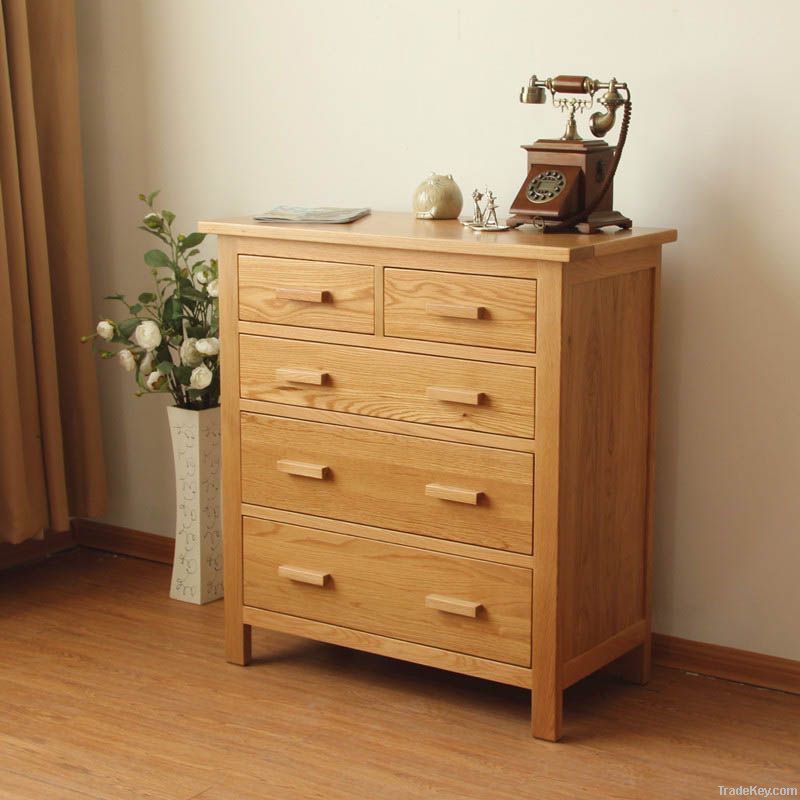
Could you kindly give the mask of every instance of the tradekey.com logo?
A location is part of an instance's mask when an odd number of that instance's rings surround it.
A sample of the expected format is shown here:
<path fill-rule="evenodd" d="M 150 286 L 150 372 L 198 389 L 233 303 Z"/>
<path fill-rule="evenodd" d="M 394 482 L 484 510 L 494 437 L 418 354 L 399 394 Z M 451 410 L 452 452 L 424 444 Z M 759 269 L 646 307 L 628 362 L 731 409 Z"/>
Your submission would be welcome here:
<path fill-rule="evenodd" d="M 718 787 L 720 796 L 735 797 L 798 797 L 798 787 L 767 787 L 751 785 L 752 786 L 746 786 L 726 787 L 721 785 Z"/>

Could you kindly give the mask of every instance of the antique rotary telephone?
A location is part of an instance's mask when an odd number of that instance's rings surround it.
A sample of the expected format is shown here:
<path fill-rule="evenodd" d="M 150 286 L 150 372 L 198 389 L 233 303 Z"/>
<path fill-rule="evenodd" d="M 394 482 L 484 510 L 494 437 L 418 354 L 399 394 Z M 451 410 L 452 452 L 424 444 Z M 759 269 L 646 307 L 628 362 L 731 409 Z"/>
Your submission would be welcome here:
<path fill-rule="evenodd" d="M 584 76 L 559 76 L 540 81 L 534 74 L 519 95 L 521 103 L 544 104 L 549 91 L 554 106 L 568 113 L 565 134 L 559 139 L 541 139 L 530 145 L 522 145 L 527 152 L 528 174 L 512 205 L 507 225 L 515 227 L 529 222 L 545 232 L 575 229 L 582 233 L 590 233 L 606 226 L 631 227 L 631 220 L 613 209 L 613 180 L 627 136 L 631 110 L 630 93 L 626 84 L 614 79 L 603 82 Z M 594 103 L 596 92 L 606 90 L 597 101 L 605 110 L 593 113 L 590 118 L 590 132 L 600 138 L 614 127 L 617 109 L 624 108 L 619 137 L 615 148 L 602 141 L 584 140 L 578 135 L 575 114 L 590 109 Z M 589 97 L 556 98 L 557 94 L 584 95 Z"/>

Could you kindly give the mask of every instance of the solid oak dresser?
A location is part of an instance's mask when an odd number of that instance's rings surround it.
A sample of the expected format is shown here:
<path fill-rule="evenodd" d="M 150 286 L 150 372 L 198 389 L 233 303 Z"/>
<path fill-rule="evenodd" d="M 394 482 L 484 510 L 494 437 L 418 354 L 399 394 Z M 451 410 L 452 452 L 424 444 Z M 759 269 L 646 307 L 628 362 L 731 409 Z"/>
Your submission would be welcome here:
<path fill-rule="evenodd" d="M 260 224 L 245 218 L 200 223 L 200 231 L 219 235 L 220 263 L 226 643 L 228 661 L 247 665 L 253 625 L 532 689 L 533 735 L 555 741 L 561 734 L 563 689 L 612 661 L 619 675 L 643 683 L 650 673 L 650 616 L 654 457 L 654 386 L 661 245 L 676 240 L 675 230 L 651 229 L 589 235 L 526 232 L 476 234 L 455 221 L 420 221 L 407 214 L 376 213 L 348 225 Z"/>

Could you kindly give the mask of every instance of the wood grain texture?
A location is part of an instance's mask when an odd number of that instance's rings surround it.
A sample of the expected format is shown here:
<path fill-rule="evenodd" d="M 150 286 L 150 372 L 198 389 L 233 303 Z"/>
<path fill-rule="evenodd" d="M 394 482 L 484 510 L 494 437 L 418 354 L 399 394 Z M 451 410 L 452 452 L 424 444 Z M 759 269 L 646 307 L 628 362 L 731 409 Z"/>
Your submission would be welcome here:
<path fill-rule="evenodd" d="M 535 371 L 528 368 L 352 347 L 243 335 L 240 340 L 241 394 L 243 398 L 336 411 L 342 413 L 531 438 L 534 433 L 534 397 Z M 315 385 L 285 379 L 283 370 L 315 376 L 325 374 L 327 379 Z"/>
<path fill-rule="evenodd" d="M 482 496 L 481 492 L 460 487 L 448 486 L 440 484 L 432 483 L 426 485 L 425 492 L 427 496 L 454 502 L 462 503 L 475 506 L 480 502 Z"/>
<path fill-rule="evenodd" d="M 297 340 L 315 341 L 352 346 L 375 348 L 385 351 L 395 351 L 426 354 L 439 356 L 531 367 L 536 367 L 536 354 L 527 352 L 482 347 L 478 352 L 471 346 L 449 343 L 442 343 L 375 335 L 368 335 L 261 323 L 240 321 L 239 329 L 241 333 Z"/>
<path fill-rule="evenodd" d="M 239 249 L 234 239 L 222 238 L 219 244 L 219 271 L 220 359 L 225 365 L 221 378 L 221 491 L 226 623 L 225 630 L 225 653 L 231 663 L 242 665 L 249 663 L 251 655 L 251 628 L 242 619 L 242 554 L 240 505 L 242 501 L 241 478 L 241 455 L 239 405 L 239 369 L 238 326 L 239 308 L 238 255 Z"/>
<path fill-rule="evenodd" d="M 475 619 L 483 608 L 483 604 L 480 603 L 442 595 L 430 594 L 425 597 L 425 607 Z"/>
<path fill-rule="evenodd" d="M 559 740 L 562 730 L 562 661 L 559 527 L 560 469 L 562 335 L 562 307 L 563 275 L 562 270 L 549 264 L 540 264 L 538 284 L 539 313 L 537 321 L 540 338 L 537 373 L 537 473 L 533 491 L 535 545 L 532 616 L 534 662 L 531 723 L 533 736 L 552 741 Z"/>
<path fill-rule="evenodd" d="M 649 627 L 646 620 L 642 620 L 622 630 L 600 643 L 565 662 L 563 666 L 562 679 L 562 684 L 564 688 L 573 684 L 602 667 L 616 661 L 619 657 L 636 651 L 649 637 Z"/>
<path fill-rule="evenodd" d="M 244 601 L 246 605 L 340 626 L 522 666 L 530 666 L 530 617 L 531 571 L 486 562 L 246 517 L 243 523 L 244 556 Z M 480 603 L 484 610 L 473 619 L 446 613 L 426 605 L 426 596 L 434 594 Z M 275 579 L 280 567 L 286 565 L 330 576 L 324 585 L 310 586 L 300 582 Z"/>
<path fill-rule="evenodd" d="M 248 516 L 296 525 L 316 528 L 333 532 L 445 553 L 530 569 L 534 568 L 532 556 L 420 535 L 301 513 L 243 503 L 241 512 Z"/>
<path fill-rule="evenodd" d="M 314 409 L 304 406 L 282 404 L 241 398 L 240 403 L 241 410 L 261 414 L 276 415 L 314 422 L 327 423 L 367 430 L 373 430 L 438 440 L 450 441 L 527 453 L 536 453 L 536 442 L 530 439 L 452 428 L 374 417 L 363 416 L 319 409 Z"/>
<path fill-rule="evenodd" d="M 252 624 L 266 629 L 303 637 L 379 655 L 475 677 L 529 690 L 531 682 L 531 669 L 433 647 L 299 617 L 292 616 L 257 608 L 245 607 L 243 611 L 245 619 Z"/>
<path fill-rule="evenodd" d="M 531 510 L 533 475 L 533 456 L 526 454 L 259 415 L 244 412 L 241 417 L 241 441 L 242 497 L 245 502 L 378 526 L 524 553 L 532 553 Z M 452 503 L 425 495 L 425 486 L 433 482 L 482 492 L 481 502 L 475 506 Z M 279 459 L 325 464 L 330 470 L 327 480 L 311 481 L 280 473 L 274 466 Z"/>
<path fill-rule="evenodd" d="M 239 255 L 239 315 L 242 320 L 372 334 L 374 329 L 373 266 L 307 261 Z"/>
<path fill-rule="evenodd" d="M 475 346 L 536 352 L 536 281 L 402 269 L 386 269 L 384 279 L 384 329 L 387 336 L 464 344 Z"/>
<path fill-rule="evenodd" d="M 800 661 L 793 660 L 712 644 L 694 641 L 662 634 L 654 634 L 654 659 L 660 665 L 781 691 L 800 694 Z"/>
<path fill-rule="evenodd" d="M 563 364 L 560 529 L 560 594 L 563 599 L 563 660 L 568 661 L 646 617 L 647 502 L 654 273 L 650 269 L 573 285 L 564 294 L 564 360 Z"/>
<path fill-rule="evenodd" d="M 800 729 L 800 697 L 692 675 L 657 666 L 648 688 L 627 685 L 599 674 L 565 691 L 565 743 L 559 747 L 527 737 L 530 691 L 427 667 L 348 648 L 394 647 L 379 637 L 351 638 L 344 648 L 261 629 L 253 630 L 253 664 L 246 670 L 224 663 L 222 602 L 194 607 L 168 599 L 169 567 L 82 549 L 3 574 L 0 586 L 0 797 L 4 800 L 187 800 L 308 800 L 313 797 L 334 800 L 574 800 L 583 798 L 708 800 L 719 796 L 718 785 L 798 786 L 796 730 Z M 466 673 L 477 660 L 452 655 L 451 667 Z M 405 658 L 423 661 L 430 649 L 413 645 Z"/>
<path fill-rule="evenodd" d="M 75 543 L 79 545 L 172 565 L 174 558 L 175 542 L 174 538 L 138 531 L 93 520 L 75 519 L 73 525 Z"/>
<path fill-rule="evenodd" d="M 276 461 L 275 466 L 278 471 L 290 475 L 312 478 L 312 479 L 323 480 L 329 476 L 329 468 L 325 465 L 301 462 L 285 459 L 280 459 Z"/>
<path fill-rule="evenodd" d="M 476 235 L 456 220 L 417 220 L 409 213 L 374 212 L 369 215 L 346 225 L 259 223 L 248 217 L 201 221 L 197 228 L 203 232 L 233 236 L 361 247 L 376 247 L 469 255 L 490 255 L 496 258 L 516 258 L 567 262 L 608 253 L 618 253 L 674 241 L 678 235 L 674 229 L 633 228 L 629 231 L 610 231 L 588 235 L 564 233 L 557 237 L 539 232 L 528 226 L 521 230 Z"/>

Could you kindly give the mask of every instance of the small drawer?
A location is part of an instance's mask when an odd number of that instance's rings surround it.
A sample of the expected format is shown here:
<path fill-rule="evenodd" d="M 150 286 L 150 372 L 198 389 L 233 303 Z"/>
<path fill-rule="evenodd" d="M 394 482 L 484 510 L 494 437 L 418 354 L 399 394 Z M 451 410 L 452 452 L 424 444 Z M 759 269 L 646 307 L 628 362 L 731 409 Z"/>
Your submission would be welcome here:
<path fill-rule="evenodd" d="M 385 291 L 384 329 L 386 336 L 436 341 L 531 352 L 536 350 L 536 280 L 532 280 L 387 268 L 384 273 Z"/>
<path fill-rule="evenodd" d="M 245 517 L 243 521 L 243 592 L 245 605 L 522 666 L 531 665 L 531 570 L 354 537 Z"/>
<path fill-rule="evenodd" d="M 371 266 L 240 255 L 239 260 L 239 315 L 241 320 L 370 334 L 374 333 L 374 272 Z"/>
<path fill-rule="evenodd" d="M 367 416 L 528 438 L 534 436 L 534 368 L 375 350 L 366 348 L 243 335 L 240 339 L 241 397 L 251 399 Z"/>
<path fill-rule="evenodd" d="M 241 414 L 241 458 L 243 502 L 528 554 L 532 553 L 532 515 L 533 455 L 475 446 L 248 413 Z"/>

